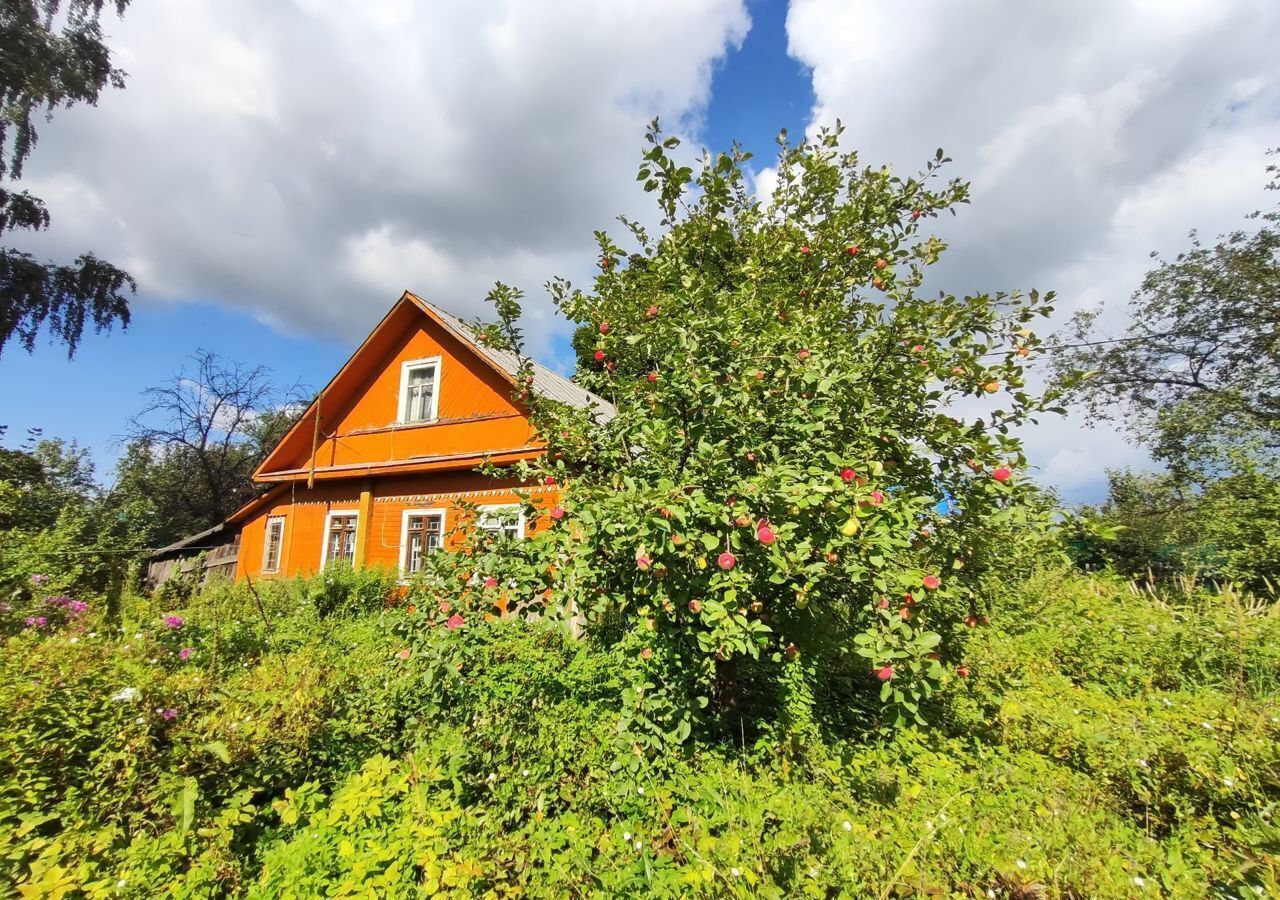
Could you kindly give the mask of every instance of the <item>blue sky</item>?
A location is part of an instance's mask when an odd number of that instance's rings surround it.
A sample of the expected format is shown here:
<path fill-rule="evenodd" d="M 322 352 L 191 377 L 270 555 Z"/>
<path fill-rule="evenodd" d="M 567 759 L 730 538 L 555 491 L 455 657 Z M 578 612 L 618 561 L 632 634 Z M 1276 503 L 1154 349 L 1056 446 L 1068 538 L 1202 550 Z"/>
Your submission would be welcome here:
<path fill-rule="evenodd" d="M 961 6 L 838 0 L 621 0 L 614 5 L 565 0 L 535 9 L 513 0 L 465 4 L 370 0 L 357 19 L 340 0 L 265 7 L 251 0 L 155 0 L 106 25 L 129 85 L 92 108 L 61 111 L 43 130 L 24 185 L 49 202 L 54 226 L 26 246 L 56 259 L 91 249 L 132 271 L 141 285 L 129 331 L 86 337 L 74 362 L 43 343 L 31 356 L 12 346 L 0 360 L 0 420 L 14 445 L 31 426 L 87 446 L 108 478 L 126 420 L 142 406 L 141 390 L 175 375 L 196 348 L 272 368 L 281 383 L 324 384 L 404 287 L 424 294 L 466 317 L 482 315 L 485 288 L 498 278 L 528 291 L 528 332 L 536 355 L 559 369 L 570 365 L 567 324 L 555 317 L 540 286 L 553 274 L 588 279 L 594 254 L 590 232 L 647 209 L 632 180 L 644 125 L 655 113 L 687 141 L 722 150 L 735 138 L 756 154 L 758 184 L 767 186 L 777 130 L 796 136 L 840 118 L 865 162 L 912 169 L 941 144 L 956 160 L 954 173 L 973 181 L 974 204 L 941 234 L 954 248 L 938 269 L 938 286 L 955 292 L 1031 286 L 1060 291 L 1062 313 L 1101 306 L 1104 326 L 1123 327 L 1125 300 L 1158 248 L 1174 254 L 1192 226 L 1211 234 L 1243 224 L 1242 214 L 1262 204 L 1262 166 L 1280 114 L 1280 10 L 1260 0 L 1165 4 L 1092 0 L 1067 8 L 987 0 Z M 1115 428 L 1091 428 L 1076 415 L 1025 434 L 1032 463 L 1069 500 L 1099 499 L 1106 468 L 1150 464 Z"/>

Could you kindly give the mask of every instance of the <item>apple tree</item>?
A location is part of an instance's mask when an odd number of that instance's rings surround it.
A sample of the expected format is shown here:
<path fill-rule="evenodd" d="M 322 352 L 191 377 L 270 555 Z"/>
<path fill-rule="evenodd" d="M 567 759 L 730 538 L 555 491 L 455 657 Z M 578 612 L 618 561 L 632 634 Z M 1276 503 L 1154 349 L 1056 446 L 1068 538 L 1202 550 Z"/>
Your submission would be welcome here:
<path fill-rule="evenodd" d="M 550 287 L 558 307 L 579 329 L 580 383 L 617 406 L 612 419 L 566 408 L 521 390 L 548 450 L 524 475 L 562 488 L 558 507 L 530 494 L 548 524 L 523 543 L 481 547 L 438 564 L 466 580 L 457 591 L 480 605 L 534 604 L 575 616 L 589 639 L 610 643 L 634 675 L 620 730 L 638 756 L 657 753 L 699 729 L 780 715 L 798 742 L 828 708 L 877 708 L 893 725 L 923 721 L 929 695 L 968 673 L 962 658 L 963 632 L 988 621 L 982 580 L 1040 526 L 1020 446 L 1010 430 L 1044 409 L 1047 401 L 1023 390 L 1023 364 L 1040 344 L 1028 324 L 1049 312 L 1051 295 L 999 293 L 960 297 L 922 291 L 924 273 L 946 248 L 926 225 L 969 199 L 967 184 L 939 177 L 947 161 L 940 150 L 917 177 L 901 177 L 838 150 L 839 129 L 800 146 L 781 144 L 775 190 L 769 198 L 754 195 L 743 151 L 705 157 L 696 170 L 677 161 L 675 138 L 663 138 L 654 122 L 638 176 L 662 211 L 657 234 L 624 219 L 630 248 L 599 233 L 599 274 L 589 291 L 556 280 Z M 493 294 L 499 321 L 483 328 L 486 341 L 520 349 L 519 292 L 500 285 Z M 961 420 L 953 410 L 964 398 L 985 398 L 983 417 Z"/>

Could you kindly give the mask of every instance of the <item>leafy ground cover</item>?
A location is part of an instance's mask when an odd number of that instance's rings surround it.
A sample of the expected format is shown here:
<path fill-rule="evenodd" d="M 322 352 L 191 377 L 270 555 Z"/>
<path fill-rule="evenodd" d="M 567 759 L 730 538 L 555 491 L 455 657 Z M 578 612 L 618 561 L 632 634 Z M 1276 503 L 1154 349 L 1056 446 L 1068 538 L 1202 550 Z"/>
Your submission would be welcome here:
<path fill-rule="evenodd" d="M 476 617 L 395 592 L 377 573 L 339 573 L 251 593 L 222 585 L 188 600 L 127 598 L 122 628 L 110 627 L 97 597 L 47 600 L 38 587 L 4 614 L 7 642 L 0 663 L 0 881 L 22 896 L 142 897 L 470 896 L 1252 897 L 1280 892 L 1280 615 L 1230 593 L 1167 597 L 1132 592 L 1124 582 L 1054 572 L 1017 582 L 992 601 L 992 624 L 966 630 L 965 670 L 928 711 L 928 728 L 888 729 L 868 710 L 837 709 L 817 694 L 812 723 L 764 719 L 757 709 L 718 716 L 714 727 L 634 766 L 619 749 L 618 728 L 635 687 L 618 662 L 619 646 L 567 639 L 562 625 Z"/>

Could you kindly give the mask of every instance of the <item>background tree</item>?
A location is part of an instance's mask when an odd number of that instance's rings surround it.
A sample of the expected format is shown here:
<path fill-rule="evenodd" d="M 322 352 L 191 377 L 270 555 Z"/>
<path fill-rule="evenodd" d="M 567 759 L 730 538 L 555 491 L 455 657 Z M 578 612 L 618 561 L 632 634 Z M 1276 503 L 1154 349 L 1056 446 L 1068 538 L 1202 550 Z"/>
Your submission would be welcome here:
<path fill-rule="evenodd" d="M 1122 338 L 1112 339 L 1096 330 L 1098 310 L 1077 314 L 1071 337 L 1080 342 L 1105 341 L 1058 357 L 1057 374 L 1072 387 L 1072 396 L 1097 416 L 1120 420 L 1140 440 L 1151 447 L 1154 456 L 1180 472 L 1221 468 L 1235 449 L 1252 449 L 1254 457 L 1273 457 L 1280 446 L 1280 214 L 1273 210 L 1253 214 L 1264 223 L 1256 232 L 1234 231 L 1207 247 L 1193 231 L 1190 249 L 1150 271 L 1130 301 L 1130 323 Z M 1277 189 L 1280 183 L 1274 179 L 1267 187 Z M 1275 177 L 1276 165 L 1267 169 Z"/>
<path fill-rule="evenodd" d="M 271 370 L 262 366 L 249 367 L 223 359 L 208 351 L 196 352 L 192 371 L 184 370 L 164 384 L 146 390 L 147 405 L 130 423 L 113 493 L 137 531 L 152 545 L 162 545 L 219 523 L 260 491 L 250 476 L 301 411 L 297 386 L 281 389 L 273 383 Z"/>
<path fill-rule="evenodd" d="M 57 0 L 0 0 L 0 236 L 15 230 L 37 231 L 49 227 L 50 216 L 42 200 L 14 187 L 38 139 L 34 117 L 80 103 L 95 104 L 103 87 L 123 88 L 125 73 L 112 65 L 110 51 L 104 41 L 99 20 L 106 0 Z M 98 332 L 118 322 L 126 327 L 130 318 L 127 294 L 137 289 L 134 281 L 126 272 L 87 252 L 68 265 L 39 260 L 31 254 L 0 245 L 0 353 L 14 337 L 30 352 L 42 327 L 73 354 L 89 321 Z M 112 0 L 117 14 L 122 15 L 130 0 Z"/>
<path fill-rule="evenodd" d="M 1074 559 L 1087 569 L 1100 569 L 1108 565 L 1120 574 L 1136 578 L 1177 574 L 1185 570 L 1196 539 L 1193 523 L 1197 498 L 1187 485 L 1169 474 L 1108 471 L 1108 494 L 1103 503 L 1081 509 L 1069 539 Z"/>
<path fill-rule="evenodd" d="M 96 482 L 87 451 L 72 443 L 46 438 L 36 429 L 19 448 L 0 448 L 0 590 L 6 593 L 27 588 L 33 574 L 48 578 L 48 590 L 103 590 L 113 574 L 129 563 L 128 549 L 141 547 Z"/>

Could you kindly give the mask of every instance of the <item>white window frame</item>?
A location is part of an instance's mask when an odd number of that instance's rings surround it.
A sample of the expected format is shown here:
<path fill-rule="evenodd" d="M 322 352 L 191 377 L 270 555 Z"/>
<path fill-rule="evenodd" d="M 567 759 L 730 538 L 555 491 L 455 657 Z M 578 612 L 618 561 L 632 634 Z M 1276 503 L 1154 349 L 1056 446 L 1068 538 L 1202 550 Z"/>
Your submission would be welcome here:
<path fill-rule="evenodd" d="M 282 515 L 267 516 L 264 532 L 263 555 L 261 570 L 261 574 L 279 574 L 283 557 L 285 526 L 286 517 Z M 279 525 L 279 535 L 277 543 L 277 557 L 274 566 L 270 566 L 268 556 L 271 544 L 270 534 L 272 527 L 277 524 Z"/>
<path fill-rule="evenodd" d="M 440 391 L 442 380 L 442 356 L 403 361 L 401 368 L 401 375 L 398 399 L 398 425 L 418 425 L 434 423 L 438 420 L 438 410 Z M 408 408 L 409 398 L 408 393 L 410 373 L 415 369 L 434 365 L 435 374 L 432 394 L 430 419 L 408 421 Z"/>
<path fill-rule="evenodd" d="M 439 519 L 441 540 L 440 552 L 444 552 L 444 538 L 446 531 L 447 516 L 445 507 L 434 507 L 432 508 L 410 509 L 404 510 L 402 516 L 402 524 L 399 554 L 399 571 L 402 579 L 411 577 L 407 570 L 409 533 L 408 528 L 410 518 L 417 517 L 433 516 Z"/>
<path fill-rule="evenodd" d="M 358 509 L 338 509 L 329 511 L 326 515 L 322 541 L 320 569 L 324 569 L 328 561 L 327 557 L 328 543 L 331 532 L 332 520 L 336 517 L 354 517 L 356 526 L 356 532 L 358 536 L 360 524 L 360 515 Z M 354 554 L 352 562 L 354 563 Z"/>
<path fill-rule="evenodd" d="M 516 503 L 477 505 L 477 515 L 476 528 L 485 528 L 481 523 L 486 515 L 507 510 L 517 510 L 517 529 L 516 540 L 523 540 L 526 536 L 526 518 L 522 504 Z M 487 530 L 497 530 L 495 529 L 483 529 Z"/>

